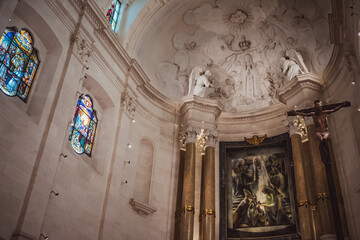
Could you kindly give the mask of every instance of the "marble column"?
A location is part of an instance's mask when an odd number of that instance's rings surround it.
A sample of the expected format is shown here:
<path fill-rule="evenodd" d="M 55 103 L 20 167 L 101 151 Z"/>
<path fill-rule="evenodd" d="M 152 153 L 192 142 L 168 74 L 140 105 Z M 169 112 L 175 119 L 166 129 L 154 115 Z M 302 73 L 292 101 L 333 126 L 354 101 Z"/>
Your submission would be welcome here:
<path fill-rule="evenodd" d="M 317 234 L 320 239 L 329 240 L 336 239 L 334 223 L 330 199 L 325 166 L 323 162 L 319 151 L 319 147 L 320 141 L 316 135 L 315 126 L 312 121 L 308 121 L 307 125 L 309 144 L 309 150 L 311 158 L 311 166 L 313 170 L 313 182 L 314 190 L 316 201 L 316 213 L 315 217 L 317 218 L 316 224 Z"/>
<path fill-rule="evenodd" d="M 303 162 L 307 160 L 304 155 L 303 151 L 301 129 L 299 129 L 299 125 L 295 121 L 291 121 L 289 125 L 290 129 L 290 133 L 292 146 L 292 151 L 293 157 L 295 181 L 296 187 L 297 205 L 299 217 L 300 224 L 301 240 L 312 240 L 317 238 L 313 235 L 316 235 L 314 218 L 313 211 L 313 204 L 307 190 L 310 186 L 304 170 L 304 166 Z"/>
<path fill-rule="evenodd" d="M 180 238 L 181 224 L 181 217 L 183 210 L 182 201 L 183 189 L 184 173 L 185 153 L 185 149 L 180 149 L 179 168 L 178 176 L 177 195 L 176 203 L 175 220 L 174 236 L 174 240 L 179 240 Z"/>
<path fill-rule="evenodd" d="M 204 200 L 203 205 L 204 209 L 201 213 L 202 221 L 202 235 L 204 240 L 215 240 L 215 146 L 217 138 L 217 131 L 205 130 L 205 138 L 206 142 L 204 162 L 204 170 L 203 174 L 204 178 L 204 187 L 203 191 L 204 197 L 203 195 Z"/>
<path fill-rule="evenodd" d="M 182 203 L 183 209 L 181 218 L 180 235 L 181 240 L 193 240 L 194 222 L 194 217 L 195 189 L 195 169 L 196 149 L 196 145 L 197 135 L 199 131 L 193 127 L 189 126 L 188 125 L 184 133 L 186 144 L 185 162 L 184 169 L 183 192 L 182 199 Z"/>

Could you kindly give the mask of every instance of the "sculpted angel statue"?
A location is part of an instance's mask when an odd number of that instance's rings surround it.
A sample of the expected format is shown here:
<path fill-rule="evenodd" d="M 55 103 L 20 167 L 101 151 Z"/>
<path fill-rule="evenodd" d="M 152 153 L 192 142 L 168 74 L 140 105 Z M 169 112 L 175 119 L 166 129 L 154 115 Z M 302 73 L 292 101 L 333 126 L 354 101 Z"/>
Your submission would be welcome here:
<path fill-rule="evenodd" d="M 282 71 L 285 75 L 286 76 L 286 80 L 289 81 L 296 76 L 303 73 L 307 73 L 309 72 L 306 66 L 300 53 L 293 49 L 287 49 L 285 53 L 285 57 L 280 58 L 280 63 Z"/>
<path fill-rule="evenodd" d="M 210 80 L 212 76 L 210 71 L 209 70 L 203 71 L 203 69 L 202 68 L 197 66 L 192 70 L 190 75 L 189 78 L 189 87 L 188 96 L 193 95 L 202 97 L 206 97 L 207 95 L 207 89 L 212 86 L 211 80 Z"/>

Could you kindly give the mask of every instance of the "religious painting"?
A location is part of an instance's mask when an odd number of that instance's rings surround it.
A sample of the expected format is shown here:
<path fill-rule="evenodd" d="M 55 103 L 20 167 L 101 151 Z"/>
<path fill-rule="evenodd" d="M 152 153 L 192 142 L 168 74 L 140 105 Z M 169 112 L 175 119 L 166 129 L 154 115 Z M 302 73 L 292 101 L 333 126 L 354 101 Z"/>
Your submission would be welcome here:
<path fill-rule="evenodd" d="M 33 41 L 29 32 L 22 28 L 19 32 L 16 28 L 7 28 L 4 32 L 0 39 L 0 90 L 9 96 L 17 96 L 25 102 L 27 99 L 32 83 L 39 65 L 38 53 L 33 47 Z"/>
<path fill-rule="evenodd" d="M 220 192 L 220 205 L 221 239 L 244 239 L 261 238 L 282 239 L 286 236 L 289 239 L 299 239 L 297 232 L 297 217 L 295 205 L 295 188 L 293 178 L 293 168 L 291 152 L 291 143 L 288 134 L 284 134 L 276 137 L 266 138 L 263 142 L 256 146 L 246 142 L 220 142 L 220 175 L 221 179 Z"/>

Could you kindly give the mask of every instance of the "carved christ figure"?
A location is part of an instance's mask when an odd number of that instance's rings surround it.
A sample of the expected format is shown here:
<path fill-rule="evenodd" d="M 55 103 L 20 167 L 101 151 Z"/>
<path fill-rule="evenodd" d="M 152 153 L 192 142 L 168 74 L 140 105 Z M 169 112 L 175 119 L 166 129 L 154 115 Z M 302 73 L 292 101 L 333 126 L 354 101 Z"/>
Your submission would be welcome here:
<path fill-rule="evenodd" d="M 314 121 L 316 134 L 321 142 L 319 148 L 323 161 L 330 162 L 327 141 L 330 135 L 330 130 L 329 132 L 328 124 L 327 115 L 337 111 L 341 108 L 350 106 L 350 102 L 345 101 L 341 103 L 323 106 L 327 109 L 323 109 L 322 102 L 317 99 L 314 103 L 314 108 L 301 110 L 298 111 L 292 110 L 288 112 L 288 116 L 300 115 L 301 116 L 312 117 Z"/>

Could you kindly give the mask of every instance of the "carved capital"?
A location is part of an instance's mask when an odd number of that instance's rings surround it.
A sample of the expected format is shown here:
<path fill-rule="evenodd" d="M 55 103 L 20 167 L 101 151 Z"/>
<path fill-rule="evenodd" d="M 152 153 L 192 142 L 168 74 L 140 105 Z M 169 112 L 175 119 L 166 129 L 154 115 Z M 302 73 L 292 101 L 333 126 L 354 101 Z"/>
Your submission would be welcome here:
<path fill-rule="evenodd" d="M 125 107 L 126 112 L 131 119 L 135 118 L 134 117 L 135 112 L 137 107 L 137 105 L 134 98 L 129 95 L 128 92 L 123 92 L 121 96 L 121 105 Z"/>
<path fill-rule="evenodd" d="M 288 118 L 288 124 L 290 135 L 291 136 L 295 134 L 299 134 L 303 140 L 307 139 L 307 130 L 306 123 L 304 118 L 300 116 L 294 116 Z"/>
<path fill-rule="evenodd" d="M 78 33 L 74 33 L 73 38 L 76 48 L 74 48 L 76 54 L 80 60 L 84 67 L 86 65 L 93 52 L 93 46 L 85 39 L 80 37 L 80 34 L 77 32 Z"/>
<path fill-rule="evenodd" d="M 205 131 L 204 129 L 205 146 L 205 147 L 209 146 L 211 147 L 215 147 L 218 139 L 218 131 L 216 130 L 212 130 L 206 129 Z"/>
<path fill-rule="evenodd" d="M 185 125 L 182 130 L 180 134 L 181 136 L 182 141 L 183 139 L 184 144 L 191 142 L 192 143 L 196 143 L 197 139 L 197 136 L 201 133 L 201 129 L 193 126 L 191 125 Z"/>
<path fill-rule="evenodd" d="M 196 143 L 197 139 L 197 135 L 200 133 L 200 129 L 188 125 L 185 132 L 184 133 L 186 139 L 186 143 L 190 142 L 192 143 Z"/>

